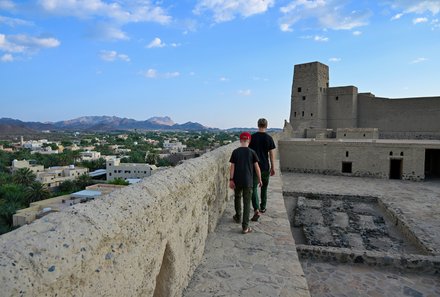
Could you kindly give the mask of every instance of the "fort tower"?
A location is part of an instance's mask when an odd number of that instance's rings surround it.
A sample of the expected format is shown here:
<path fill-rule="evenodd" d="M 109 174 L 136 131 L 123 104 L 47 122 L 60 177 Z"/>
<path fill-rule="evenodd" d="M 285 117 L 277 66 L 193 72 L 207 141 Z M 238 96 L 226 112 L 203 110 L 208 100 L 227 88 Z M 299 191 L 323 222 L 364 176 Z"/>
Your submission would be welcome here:
<path fill-rule="evenodd" d="M 292 85 L 290 122 L 294 131 L 296 131 L 301 134 L 305 134 L 305 129 L 310 128 L 327 128 L 327 90 L 329 86 L 329 70 L 328 66 L 318 62 L 314 62 L 310 63 L 300 64 L 294 66 L 294 77 Z"/>

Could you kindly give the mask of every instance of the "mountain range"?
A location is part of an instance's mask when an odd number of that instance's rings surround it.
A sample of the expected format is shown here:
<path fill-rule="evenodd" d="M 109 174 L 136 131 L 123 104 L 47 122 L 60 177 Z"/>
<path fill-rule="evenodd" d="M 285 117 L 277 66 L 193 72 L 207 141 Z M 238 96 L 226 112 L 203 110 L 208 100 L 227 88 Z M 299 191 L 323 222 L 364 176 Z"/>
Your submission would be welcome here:
<path fill-rule="evenodd" d="M 174 123 L 172 119 L 168 116 L 162 117 L 153 117 L 143 121 L 139 121 L 132 119 L 113 116 L 85 116 L 70 120 L 55 122 L 24 122 L 16 119 L 6 118 L 0 118 L 0 134 L 6 134 L 29 133 L 33 132 L 37 133 L 43 131 L 82 131 L 105 132 L 119 130 L 147 130 L 190 131 L 195 131 L 218 130 L 218 129 L 206 127 L 199 123 L 193 122 L 189 122 L 182 124 Z"/>

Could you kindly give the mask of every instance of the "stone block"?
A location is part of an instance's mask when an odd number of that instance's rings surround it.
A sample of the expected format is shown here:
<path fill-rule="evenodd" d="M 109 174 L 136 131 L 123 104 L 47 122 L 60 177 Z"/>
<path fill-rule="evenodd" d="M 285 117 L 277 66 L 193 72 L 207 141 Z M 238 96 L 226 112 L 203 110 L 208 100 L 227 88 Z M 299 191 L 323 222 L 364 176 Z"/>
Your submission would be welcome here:
<path fill-rule="evenodd" d="M 377 228 L 374 222 L 374 218 L 373 216 L 363 215 L 359 215 L 359 219 L 358 223 L 360 228 L 364 230 L 373 230 L 377 229 Z"/>
<path fill-rule="evenodd" d="M 348 227 L 349 225 L 349 218 L 347 214 L 343 212 L 336 212 L 335 214 L 334 212 L 334 217 L 332 225 L 334 227 L 336 227 L 344 229 Z"/>
<path fill-rule="evenodd" d="M 352 249 L 361 250 L 365 250 L 365 249 L 362 237 L 359 234 L 355 233 L 350 233 L 346 235 L 348 236 L 347 237 L 349 245 Z"/>
<path fill-rule="evenodd" d="M 321 225 L 313 225 L 315 226 L 304 227 L 303 231 L 307 241 L 309 245 L 316 245 L 327 246 L 334 245 L 334 240 L 331 232 L 329 228 Z"/>

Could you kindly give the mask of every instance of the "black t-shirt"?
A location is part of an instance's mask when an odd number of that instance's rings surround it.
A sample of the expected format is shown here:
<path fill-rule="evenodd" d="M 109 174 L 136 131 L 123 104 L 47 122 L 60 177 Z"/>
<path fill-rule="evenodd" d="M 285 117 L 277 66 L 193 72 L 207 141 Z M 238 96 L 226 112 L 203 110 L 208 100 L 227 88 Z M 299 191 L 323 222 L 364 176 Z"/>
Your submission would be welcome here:
<path fill-rule="evenodd" d="M 234 174 L 233 179 L 235 184 L 239 186 L 248 187 L 253 187 L 253 179 L 254 163 L 259 161 L 257 154 L 251 149 L 247 147 L 239 147 L 233 151 L 229 161 L 234 164 Z"/>
<path fill-rule="evenodd" d="M 251 141 L 248 147 L 252 149 L 257 153 L 259 160 L 260 171 L 269 171 L 270 169 L 269 158 L 269 154 L 268 156 L 269 151 L 276 148 L 275 144 L 272 137 L 268 134 L 264 132 L 257 132 L 251 135 Z"/>

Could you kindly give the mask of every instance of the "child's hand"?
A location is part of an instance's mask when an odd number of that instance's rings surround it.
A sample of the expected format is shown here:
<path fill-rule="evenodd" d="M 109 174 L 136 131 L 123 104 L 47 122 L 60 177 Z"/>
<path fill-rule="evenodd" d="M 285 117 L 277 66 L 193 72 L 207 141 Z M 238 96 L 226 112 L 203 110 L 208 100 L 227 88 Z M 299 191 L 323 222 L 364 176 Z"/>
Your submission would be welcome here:
<path fill-rule="evenodd" d="M 260 178 L 258 182 L 258 186 L 261 187 L 262 187 L 262 183 L 263 185 L 261 178 Z"/>
<path fill-rule="evenodd" d="M 233 180 L 230 180 L 229 182 L 229 186 L 231 189 L 235 189 L 235 184 Z"/>

